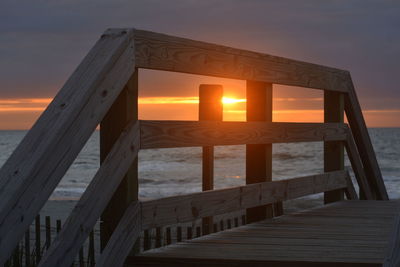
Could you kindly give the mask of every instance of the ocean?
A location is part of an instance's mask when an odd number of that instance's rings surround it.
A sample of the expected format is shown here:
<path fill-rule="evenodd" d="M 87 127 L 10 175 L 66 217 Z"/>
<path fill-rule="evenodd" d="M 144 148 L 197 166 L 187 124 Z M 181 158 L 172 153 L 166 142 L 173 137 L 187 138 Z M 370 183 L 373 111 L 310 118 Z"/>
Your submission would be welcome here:
<path fill-rule="evenodd" d="M 150 199 L 201 191 L 201 148 L 175 148 L 173 149 L 163 149 L 141 150 L 139 154 L 139 198 Z M 279 180 L 323 172 L 323 142 L 313 142 L 310 143 L 273 144 L 273 180 Z M 82 194 L 99 167 L 99 132 L 95 131 L 51 196 L 50 200 L 71 199 L 78 199 Z M 400 198 L 400 128 L 371 128 L 369 130 L 372 141 L 390 198 L 395 199 Z M 223 188 L 241 185 L 245 185 L 245 146 L 220 146 L 215 148 L 215 188 Z M 28 131 L 0 131 L 0 165 L 1 167 Z M 349 161 L 346 157 L 345 167 L 351 170 Z"/>

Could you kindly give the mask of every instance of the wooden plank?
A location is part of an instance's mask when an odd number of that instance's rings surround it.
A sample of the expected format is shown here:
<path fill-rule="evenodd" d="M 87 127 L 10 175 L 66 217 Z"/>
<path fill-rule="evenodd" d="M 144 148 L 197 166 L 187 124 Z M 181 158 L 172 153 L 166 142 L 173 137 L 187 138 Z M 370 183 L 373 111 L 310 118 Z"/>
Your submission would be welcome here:
<path fill-rule="evenodd" d="M 353 184 L 350 174 L 347 172 L 346 178 L 347 182 L 347 187 L 345 189 L 346 198 L 349 200 L 357 200 L 359 199 L 356 191 Z"/>
<path fill-rule="evenodd" d="M 25 266 L 31 266 L 31 257 L 30 242 L 31 244 L 30 235 L 30 227 L 28 227 L 28 229 L 25 233 L 25 247 L 24 245 L 25 253 Z"/>
<path fill-rule="evenodd" d="M 252 265 L 255 260 L 261 266 L 274 262 L 279 266 L 335 266 L 366 266 L 370 264 L 380 266 L 385 256 L 395 219 L 400 206 L 400 202 L 354 201 L 341 201 L 291 215 L 286 215 L 256 223 L 249 224 L 241 227 L 184 242 L 144 253 L 127 260 L 128 265 L 134 263 L 138 266 L 153 266 L 157 264 L 168 266 L 173 263 L 177 266 L 192 265 L 196 266 L 206 262 L 213 266 L 228 266 L 227 261 L 233 266 L 245 266 Z M 340 213 L 344 211 L 355 216 L 353 218 L 334 215 L 334 210 Z M 373 214 L 377 212 L 387 213 L 389 219 L 384 219 Z"/>
<path fill-rule="evenodd" d="M 132 202 L 126 210 L 126 211 L 102 253 L 96 265 L 97 266 L 123 266 L 126 258 L 128 256 L 134 245 L 136 240 L 139 238 L 141 230 L 140 215 L 140 207 L 139 202 Z"/>
<path fill-rule="evenodd" d="M 199 88 L 199 121 L 222 121 L 223 117 L 223 108 L 222 103 L 223 91 L 223 87 L 220 85 L 205 84 L 201 84 Z M 202 191 L 206 191 L 214 189 L 214 146 L 206 146 L 202 148 Z M 211 230 L 213 224 L 212 217 L 206 217 L 202 219 L 202 226 L 204 234 L 209 234 Z"/>
<path fill-rule="evenodd" d="M 392 232 L 390 238 L 389 243 L 384 261 L 383 267 L 395 267 L 400 266 L 400 214 L 398 214 L 392 228 Z"/>
<path fill-rule="evenodd" d="M 101 122 L 100 127 L 100 162 L 103 162 L 122 132 L 130 121 L 138 120 L 138 69 L 132 76 Z M 100 242 L 101 250 L 103 250 L 130 202 L 138 200 L 138 159 L 135 158 L 131 166 L 101 216 L 100 231 Z"/>
<path fill-rule="evenodd" d="M 341 70 L 294 60 L 243 50 L 176 37 L 166 35 L 147 31 L 135 30 L 135 39 L 137 66 L 142 68 L 180 72 L 245 80 L 249 80 L 319 89 L 346 92 L 348 89 L 347 77 L 348 72 Z"/>
<path fill-rule="evenodd" d="M 328 140 L 346 140 L 348 128 L 346 124 L 336 123 L 296 123 L 274 122 L 270 123 L 260 122 L 228 122 L 194 121 L 140 121 L 141 131 L 141 149 L 165 148 L 184 147 L 194 147 L 224 145 L 255 144 L 281 143 L 294 142 L 308 142 Z"/>
<path fill-rule="evenodd" d="M 118 187 L 121 181 L 137 155 L 139 150 L 139 127 L 138 122 L 133 120 L 121 134 L 94 177 L 68 218 L 59 234 L 41 261 L 39 266 L 70 266 L 82 245 L 95 225 L 102 212 Z"/>
<path fill-rule="evenodd" d="M 35 218 L 35 256 L 36 264 L 38 264 L 40 262 L 42 253 L 41 244 L 41 225 L 40 214 L 38 214 Z"/>
<path fill-rule="evenodd" d="M 45 216 L 45 222 L 46 240 L 45 247 L 46 245 L 46 250 L 48 250 L 51 244 L 51 221 L 50 216 Z"/>
<path fill-rule="evenodd" d="M 178 257 L 186 260 L 187 266 L 195 262 L 199 259 L 213 259 L 214 261 L 223 260 L 236 260 L 239 262 L 245 260 L 254 260 L 267 261 L 271 260 L 282 261 L 325 262 L 344 262 L 351 263 L 359 261 L 365 263 L 382 263 L 383 248 L 356 248 L 350 249 L 347 247 L 312 246 L 308 247 L 286 245 L 288 246 L 266 245 L 238 244 L 204 244 L 189 242 L 185 242 L 160 249 L 152 251 L 147 251 L 144 256 L 154 258 L 170 258 Z M 238 265 L 241 266 L 250 266 L 248 265 Z"/>
<path fill-rule="evenodd" d="M 345 144 L 346 151 L 356 178 L 360 189 L 360 197 L 361 199 L 365 198 L 365 199 L 369 200 L 373 199 L 373 197 L 371 189 L 369 184 L 359 155 L 357 151 L 357 148 L 355 142 L 351 133 L 349 131 Z"/>
<path fill-rule="evenodd" d="M 192 221 L 207 216 L 216 215 L 277 202 L 335 189 L 347 187 L 346 172 L 342 171 L 338 171 L 316 175 L 308 176 L 286 180 L 260 183 L 225 189 L 196 193 L 153 200 L 142 202 L 142 225 L 143 229 Z"/>
<path fill-rule="evenodd" d="M 349 73 L 348 76 L 349 90 L 345 97 L 345 112 L 358 149 L 365 171 L 366 176 L 370 185 L 372 191 L 378 200 L 389 200 L 388 196 L 381 172 L 375 154 L 368 132 L 362 113 L 362 111 Z"/>
<path fill-rule="evenodd" d="M 199 259 L 195 259 L 190 262 L 191 266 L 227 267 L 236 266 L 244 266 L 261 267 L 268 266 L 291 267 L 379 267 L 382 265 L 378 263 L 365 263 L 361 260 L 358 262 L 345 263 L 341 262 L 313 262 L 307 261 L 277 260 L 259 260 L 249 259 L 245 260 L 227 259 L 221 260 L 201 258 Z M 188 259 L 176 257 L 129 257 L 127 260 L 127 266 L 158 266 L 171 267 L 188 266 Z"/>
<path fill-rule="evenodd" d="M 344 99 L 342 93 L 324 90 L 324 123 L 331 123 L 333 122 L 338 123 L 344 123 Z M 339 141 L 324 141 L 324 172 L 339 170 L 344 170 L 344 147 L 343 142 Z M 344 199 L 344 190 L 342 189 L 326 192 L 324 194 L 324 204 L 342 200 Z"/>
<path fill-rule="evenodd" d="M 252 81 L 247 80 L 246 83 L 246 97 L 247 101 L 246 106 L 246 117 L 247 121 L 253 121 L 272 122 L 272 92 L 273 88 L 271 83 Z M 272 143 L 265 143 L 261 144 L 246 144 L 246 184 L 250 184 L 263 182 L 272 181 Z M 273 208 L 272 204 L 264 206 L 248 208 L 246 211 L 246 216 L 249 223 L 273 217 Z"/>
<path fill-rule="evenodd" d="M 107 31 L 100 39 L 71 76 L 57 95 L 0 170 L 0 224 L 0 252 L 0 265 L 3 265 L 5 261 L 11 254 L 12 249 L 23 236 L 24 232 L 42 207 L 98 124 L 118 95 L 134 71 L 133 31 L 122 29 Z"/>

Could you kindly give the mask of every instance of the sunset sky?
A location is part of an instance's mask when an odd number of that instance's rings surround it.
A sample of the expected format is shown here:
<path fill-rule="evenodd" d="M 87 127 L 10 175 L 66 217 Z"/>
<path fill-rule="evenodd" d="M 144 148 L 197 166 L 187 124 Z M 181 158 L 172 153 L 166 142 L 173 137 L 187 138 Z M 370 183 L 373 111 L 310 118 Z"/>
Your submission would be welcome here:
<path fill-rule="evenodd" d="M 368 127 L 400 127 L 400 89 L 398 80 L 400 53 L 400 2 L 387 0 L 379 1 L 360 0 L 340 1 L 308 1 L 284 0 L 280 1 L 200 0 L 164 0 L 128 1 L 122 0 L 110 1 L 98 0 L 79 1 L 75 0 L 51 1 L 17 1 L 1 0 L 0 8 L 0 129 L 29 129 L 104 30 L 111 27 L 133 27 L 291 58 L 348 70 L 351 72 Z M 224 108 L 224 120 L 245 120 L 245 81 L 156 71 L 140 70 L 140 85 L 139 116 L 143 119 L 172 119 L 197 120 L 198 86 L 203 83 L 223 84 L 225 97 L 241 100 L 236 103 L 225 103 Z M 274 121 L 322 121 L 323 96 L 321 91 L 274 85 Z"/>

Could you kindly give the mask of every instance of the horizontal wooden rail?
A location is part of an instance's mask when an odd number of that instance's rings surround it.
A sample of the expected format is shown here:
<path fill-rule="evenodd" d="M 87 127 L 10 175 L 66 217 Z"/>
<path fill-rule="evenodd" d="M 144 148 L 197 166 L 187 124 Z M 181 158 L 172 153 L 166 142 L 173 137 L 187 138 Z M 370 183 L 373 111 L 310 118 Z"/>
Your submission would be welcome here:
<path fill-rule="evenodd" d="M 137 67 L 144 68 L 178 72 L 204 75 L 265 82 L 335 91 L 347 92 L 350 85 L 348 82 L 348 71 L 323 66 L 275 56 L 208 43 L 141 30 L 135 30 L 134 34 L 135 38 L 136 60 Z"/>
<path fill-rule="evenodd" d="M 256 144 L 276 143 L 299 142 L 325 141 L 330 140 L 346 140 L 348 129 L 348 125 L 341 123 L 311 123 L 249 122 L 224 122 L 202 121 L 140 121 L 141 135 L 141 149 L 160 148 L 187 147 L 223 145 Z"/>
<path fill-rule="evenodd" d="M 346 188 L 348 181 L 347 171 L 334 171 L 316 175 L 302 177 L 279 181 L 267 182 L 253 184 L 231 188 L 190 194 L 147 201 L 141 203 L 142 217 L 142 229 L 146 229 L 156 227 L 192 221 L 203 217 L 221 214 L 239 210 L 268 204 L 332 190 Z"/>

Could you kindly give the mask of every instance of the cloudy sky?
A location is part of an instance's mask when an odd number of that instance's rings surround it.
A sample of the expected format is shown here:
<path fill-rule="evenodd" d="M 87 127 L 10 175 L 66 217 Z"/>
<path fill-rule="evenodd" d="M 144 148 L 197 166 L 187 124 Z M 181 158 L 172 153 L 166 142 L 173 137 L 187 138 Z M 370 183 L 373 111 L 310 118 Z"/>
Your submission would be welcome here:
<path fill-rule="evenodd" d="M 43 102 L 50 101 L 105 29 L 112 27 L 132 27 L 272 54 L 350 70 L 369 126 L 400 126 L 400 88 L 398 78 L 400 71 L 400 1 L 342 0 L 327 1 L 313 0 L 300 1 L 296 0 L 264 1 L 260 0 L 175 0 L 115 1 L 95 0 L 76 1 L 72 0 L 46 1 L 0 0 L 0 129 L 28 127 L 38 115 L 43 107 L 20 99 L 38 99 Z M 239 89 L 242 85 L 240 81 L 208 79 L 196 76 L 172 75 L 165 73 L 144 71 L 141 76 L 141 97 L 196 97 L 198 82 L 218 82 L 227 87 Z M 320 108 L 321 96 L 312 93 L 303 97 L 316 99 L 315 106 L 302 101 L 292 101 L 292 108 L 308 110 Z M 279 100 L 288 97 L 294 91 L 284 90 L 275 94 Z M 282 101 L 276 105 L 282 109 L 287 109 L 289 104 Z M 18 112 L 20 124 L 14 121 Z M 232 89 L 238 97 L 244 97 Z M 11 121 L 17 124 L 10 126 Z M 186 110 L 196 109 L 191 107 Z"/>

